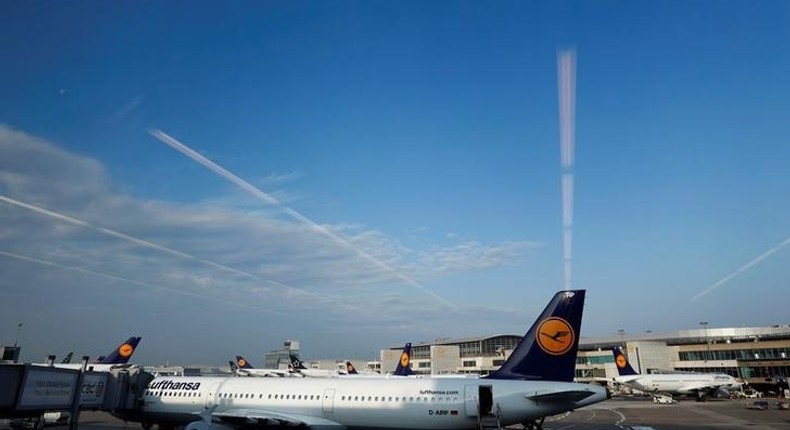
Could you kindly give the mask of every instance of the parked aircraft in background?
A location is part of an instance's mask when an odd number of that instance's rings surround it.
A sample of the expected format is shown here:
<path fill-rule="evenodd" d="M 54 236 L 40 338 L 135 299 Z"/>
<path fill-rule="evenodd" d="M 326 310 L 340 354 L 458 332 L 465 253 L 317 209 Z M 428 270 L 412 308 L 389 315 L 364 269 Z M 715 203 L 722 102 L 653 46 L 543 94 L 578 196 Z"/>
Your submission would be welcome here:
<path fill-rule="evenodd" d="M 558 292 L 500 369 L 484 378 L 306 378 L 160 377 L 151 381 L 139 401 L 142 406 L 139 410 L 114 412 L 120 419 L 142 423 L 145 429 L 155 424 L 166 426 L 186 426 L 186 430 L 223 430 L 271 426 L 275 427 L 296 426 L 310 428 L 448 429 L 479 429 L 485 427 L 501 427 L 518 424 L 540 426 L 544 418 L 605 400 L 608 394 L 603 386 L 573 383 L 585 290 Z"/>
<path fill-rule="evenodd" d="M 404 347 L 398 363 L 395 370 L 392 374 L 399 376 L 409 376 L 415 374 L 411 368 L 411 351 L 412 343 L 405 343 Z"/>
<path fill-rule="evenodd" d="M 640 374 L 635 371 L 620 348 L 613 346 L 613 353 L 619 376 L 614 379 L 615 383 L 620 383 L 655 396 L 680 394 L 685 395 L 694 395 L 699 402 L 712 394 L 719 389 L 737 389 L 743 385 L 730 375 L 719 373 L 676 373 Z"/>
<path fill-rule="evenodd" d="M 103 357 L 101 362 L 87 363 L 86 370 L 91 371 L 108 371 L 112 369 L 126 367 L 130 366 L 129 361 L 142 337 L 133 336 L 114 349 L 111 353 Z M 63 363 L 52 364 L 53 367 L 75 369 L 82 369 L 82 363 L 71 363 L 67 362 Z M 44 363 L 32 363 L 36 365 L 44 366 Z"/>
<path fill-rule="evenodd" d="M 247 376 L 270 377 L 301 377 L 290 369 L 266 369 L 253 367 L 244 357 L 237 355 L 235 366 L 231 366 L 231 371 L 238 375 Z"/>

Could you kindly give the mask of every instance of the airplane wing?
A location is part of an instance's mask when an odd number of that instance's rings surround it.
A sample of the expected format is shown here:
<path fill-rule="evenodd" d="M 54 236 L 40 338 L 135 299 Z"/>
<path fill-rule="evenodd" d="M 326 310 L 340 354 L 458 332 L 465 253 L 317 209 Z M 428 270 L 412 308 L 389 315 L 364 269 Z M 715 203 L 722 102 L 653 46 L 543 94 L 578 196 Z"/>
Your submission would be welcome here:
<path fill-rule="evenodd" d="M 705 392 L 712 392 L 723 386 L 725 384 L 696 383 L 698 384 L 689 384 L 685 385 L 678 390 L 680 392 L 694 393 Z"/>
<path fill-rule="evenodd" d="M 586 390 L 567 390 L 565 391 L 554 391 L 543 393 L 537 393 L 530 395 L 525 395 L 525 398 L 536 402 L 557 403 L 578 402 L 596 393 Z"/>
<path fill-rule="evenodd" d="M 212 421 L 218 421 L 223 424 L 234 428 L 251 427 L 313 427 L 317 426 L 324 427 L 334 427 L 338 429 L 345 429 L 345 426 L 333 421 L 324 418 L 300 414 L 276 412 L 258 409 L 230 409 L 220 412 L 211 414 Z"/>

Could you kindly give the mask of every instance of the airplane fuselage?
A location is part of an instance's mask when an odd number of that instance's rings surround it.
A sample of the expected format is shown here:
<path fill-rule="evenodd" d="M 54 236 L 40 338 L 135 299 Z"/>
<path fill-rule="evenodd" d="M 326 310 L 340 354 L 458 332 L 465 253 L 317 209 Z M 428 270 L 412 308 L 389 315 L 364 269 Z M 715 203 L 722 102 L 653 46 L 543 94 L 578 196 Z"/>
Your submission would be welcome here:
<path fill-rule="evenodd" d="M 727 389 L 736 388 L 740 386 L 736 379 L 729 375 L 723 374 L 706 374 L 681 373 L 677 374 L 641 374 L 615 377 L 616 382 L 625 384 L 641 391 L 652 393 L 685 394 L 694 394 L 700 392 L 712 391 L 718 388 L 723 388 Z"/>
<path fill-rule="evenodd" d="M 498 410 L 502 426 L 527 422 L 543 416 L 555 414 L 605 400 L 607 391 L 599 386 L 562 382 L 451 378 L 321 378 L 317 379 L 305 378 L 256 378 L 165 377 L 153 379 L 143 396 L 143 404 L 140 410 L 120 417 L 127 420 L 170 425 L 183 425 L 200 420 L 199 414 L 208 410 L 214 415 L 239 411 L 272 411 L 292 417 L 302 417 L 314 427 L 441 429 L 478 429 L 477 417 L 480 400 L 480 386 L 489 386 L 492 397 L 492 409 Z M 570 403 L 535 397 L 558 392 L 574 392 L 580 399 Z"/>

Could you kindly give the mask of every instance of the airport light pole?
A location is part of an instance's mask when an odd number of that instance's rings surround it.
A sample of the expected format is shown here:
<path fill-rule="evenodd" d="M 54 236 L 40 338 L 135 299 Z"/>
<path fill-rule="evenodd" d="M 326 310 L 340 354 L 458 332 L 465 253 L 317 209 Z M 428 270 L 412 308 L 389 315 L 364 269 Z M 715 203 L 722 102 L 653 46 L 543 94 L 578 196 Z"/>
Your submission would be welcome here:
<path fill-rule="evenodd" d="M 20 335 L 21 328 L 23 325 L 23 323 L 18 323 L 17 328 L 14 345 L 15 348 L 18 344 L 18 340 Z"/>
<path fill-rule="evenodd" d="M 708 322 L 706 321 L 701 321 L 699 324 L 704 327 L 705 332 L 706 352 L 705 358 L 705 362 L 707 362 L 710 355 L 710 344 L 708 336 L 708 329 L 707 331 Z"/>

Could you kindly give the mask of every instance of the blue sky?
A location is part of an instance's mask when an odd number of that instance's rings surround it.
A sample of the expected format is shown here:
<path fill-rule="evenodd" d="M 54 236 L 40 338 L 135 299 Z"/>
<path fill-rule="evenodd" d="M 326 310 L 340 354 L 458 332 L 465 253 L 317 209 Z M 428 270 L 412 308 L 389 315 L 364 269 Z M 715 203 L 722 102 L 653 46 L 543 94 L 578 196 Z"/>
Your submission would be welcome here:
<path fill-rule="evenodd" d="M 374 358 L 380 348 L 443 337 L 523 333 L 554 292 L 564 287 L 561 173 L 574 173 L 572 287 L 588 289 L 583 336 L 692 328 L 705 319 L 712 327 L 785 324 L 790 296 L 790 79 L 790 8 L 786 2 L 663 2 L 629 1 L 567 2 L 60 2 L 50 3 L 5 1 L 0 28 L 0 232 L 0 336 L 11 343 L 22 321 L 23 358 L 36 361 L 48 353 L 102 354 L 131 334 L 144 336 L 136 357 L 141 363 L 223 363 L 238 352 L 254 360 L 286 339 L 300 339 L 305 357 Z M 572 169 L 561 168 L 559 143 L 558 52 L 571 48 L 576 52 L 575 159 Z M 239 179 L 233 182 L 167 144 L 182 143 Z"/>

